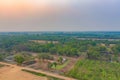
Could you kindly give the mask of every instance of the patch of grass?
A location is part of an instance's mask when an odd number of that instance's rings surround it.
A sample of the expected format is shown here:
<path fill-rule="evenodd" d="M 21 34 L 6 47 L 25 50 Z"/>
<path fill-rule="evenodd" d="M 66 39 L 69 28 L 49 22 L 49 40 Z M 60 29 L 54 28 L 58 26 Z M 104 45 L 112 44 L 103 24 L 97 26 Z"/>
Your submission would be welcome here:
<path fill-rule="evenodd" d="M 51 68 L 55 69 L 60 70 L 66 66 L 67 66 L 67 65 L 70 61 L 71 60 L 67 60 L 64 64 L 58 65 L 55 67 L 54 64 Z"/>
<path fill-rule="evenodd" d="M 27 72 L 28 72 L 35 75 L 45 77 L 49 78 L 47 79 L 50 80 L 63 80 L 55 77 L 49 76 L 48 75 L 36 72 L 24 69 L 21 70 Z"/>
<path fill-rule="evenodd" d="M 120 63 L 114 63 L 99 61 L 84 59 L 86 60 L 79 60 L 71 71 L 68 72 L 67 75 L 68 76 L 75 78 L 79 80 L 120 80 Z"/>

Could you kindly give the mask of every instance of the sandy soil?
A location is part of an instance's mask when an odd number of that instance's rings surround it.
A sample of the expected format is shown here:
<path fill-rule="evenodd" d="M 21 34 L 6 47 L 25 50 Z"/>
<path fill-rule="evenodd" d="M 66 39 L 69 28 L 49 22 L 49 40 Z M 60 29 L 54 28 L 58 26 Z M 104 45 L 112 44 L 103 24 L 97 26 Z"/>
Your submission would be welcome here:
<path fill-rule="evenodd" d="M 21 68 L 16 66 L 6 66 L 1 68 L 0 69 L 0 80 L 47 80 L 47 78 L 43 77 L 36 76 L 26 72 L 21 71 Z"/>
<path fill-rule="evenodd" d="M 8 65 L 10 66 L 7 66 L 0 68 L 0 80 L 47 80 L 47 78 L 45 77 L 40 77 L 26 72 L 20 71 L 23 69 L 24 69 L 37 72 L 40 73 L 46 74 L 46 75 L 59 78 L 65 80 L 77 80 L 72 78 L 62 76 L 57 74 L 46 72 L 41 70 L 37 70 L 30 68 L 26 67 L 22 67 L 10 64 L 2 62 L 0 62 L 0 64 Z"/>

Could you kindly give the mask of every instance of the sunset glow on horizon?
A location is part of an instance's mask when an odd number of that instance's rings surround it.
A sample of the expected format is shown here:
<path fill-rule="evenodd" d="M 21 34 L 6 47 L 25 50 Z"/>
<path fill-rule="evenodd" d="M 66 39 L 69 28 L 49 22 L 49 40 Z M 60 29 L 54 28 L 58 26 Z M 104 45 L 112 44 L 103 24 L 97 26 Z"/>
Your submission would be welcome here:
<path fill-rule="evenodd" d="M 26 0 L 2 0 L 4 1 L 0 1 L 0 13 L 1 11 L 0 16 L 5 17 L 20 17 L 24 15 L 32 14 L 38 11 L 42 12 L 41 13 L 41 14 L 44 13 L 45 13 L 45 12 L 48 7 L 47 6 L 49 5 L 44 4 L 40 5 L 36 5 L 36 3 L 31 3 Z"/>
<path fill-rule="evenodd" d="M 45 15 L 45 14 L 53 12 L 51 11 L 54 10 L 55 7 L 53 7 L 59 4 L 63 4 L 61 5 L 66 4 L 66 7 L 68 3 L 69 5 L 69 1 L 67 0 L 62 0 L 58 2 L 55 0 L 33 0 L 35 1 L 31 0 L 1 0 L 0 3 L 0 13 L 1 11 L 0 16 L 3 17 L 8 17 L 6 18 L 11 17 L 17 17 L 26 16 L 31 14 L 31 15 L 39 12 L 41 15 Z"/>
<path fill-rule="evenodd" d="M 51 30 L 51 31 L 58 30 L 75 30 L 73 31 L 80 30 L 108 30 L 106 29 L 115 30 L 119 30 L 120 23 L 120 9 L 119 11 L 120 4 L 119 6 L 120 1 L 118 0 L 0 0 L 0 31 L 40 31 L 38 30 L 42 31 Z"/>

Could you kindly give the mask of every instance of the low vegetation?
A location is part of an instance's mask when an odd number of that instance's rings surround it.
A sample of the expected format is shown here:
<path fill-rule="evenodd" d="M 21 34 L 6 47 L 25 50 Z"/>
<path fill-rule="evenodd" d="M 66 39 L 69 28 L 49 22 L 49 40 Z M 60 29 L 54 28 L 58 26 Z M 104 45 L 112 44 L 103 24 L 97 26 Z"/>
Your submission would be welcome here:
<path fill-rule="evenodd" d="M 67 67 L 67 65 L 69 62 L 69 61 L 68 59 L 65 63 L 61 64 L 57 64 L 56 66 L 52 65 L 51 68 L 58 70 L 59 70 L 63 69 L 66 65 Z"/>
<path fill-rule="evenodd" d="M 49 76 L 48 75 L 36 72 L 24 69 L 21 70 L 27 72 L 28 72 L 35 75 L 40 76 L 47 77 L 48 79 L 49 80 L 63 80 L 55 77 Z"/>
<path fill-rule="evenodd" d="M 120 64 L 118 63 L 113 62 L 113 63 L 102 61 L 98 61 L 85 59 L 83 60 L 79 60 L 76 64 L 73 69 L 68 72 L 67 75 L 68 76 L 75 78 L 79 80 L 120 80 Z"/>
<path fill-rule="evenodd" d="M 18 54 L 14 56 L 14 60 L 16 61 L 18 65 L 21 65 L 25 60 L 24 56 L 20 54 Z"/>

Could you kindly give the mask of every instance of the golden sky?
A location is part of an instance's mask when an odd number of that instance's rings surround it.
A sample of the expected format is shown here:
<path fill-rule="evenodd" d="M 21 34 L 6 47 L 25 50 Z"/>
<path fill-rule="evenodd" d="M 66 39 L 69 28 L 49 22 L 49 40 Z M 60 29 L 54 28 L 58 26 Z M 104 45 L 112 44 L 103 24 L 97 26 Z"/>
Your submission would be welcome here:
<path fill-rule="evenodd" d="M 6 18 L 11 17 L 20 17 L 24 15 L 25 16 L 26 15 L 30 15 L 35 13 L 39 11 L 41 13 L 39 14 L 44 14 L 48 12 L 50 8 L 47 2 L 45 2 L 38 0 L 33 1 L 31 0 L 0 0 L 0 16 L 4 17 L 8 17 Z"/>
<path fill-rule="evenodd" d="M 0 0 L 0 31 L 42 31 L 47 31 L 52 30 L 50 31 L 57 30 L 67 30 L 65 31 L 72 30 L 70 31 L 75 30 L 73 31 L 80 30 L 88 30 L 86 31 L 93 30 L 109 30 L 107 29 L 114 30 L 120 30 L 120 4 L 119 6 L 120 0 Z"/>
<path fill-rule="evenodd" d="M 54 8 L 55 8 L 54 5 L 57 6 L 55 5 L 59 5 L 60 2 L 63 6 L 65 4 L 66 6 L 69 2 L 69 0 L 57 0 L 59 1 L 53 0 L 0 0 L 0 18 L 1 16 L 4 17 L 8 17 L 6 18 L 11 17 L 20 17 L 24 15 L 24 16 L 28 15 L 27 16 L 32 14 L 40 12 L 41 16 L 43 14 L 51 13 Z M 59 7 L 58 9 L 60 10 Z"/>

